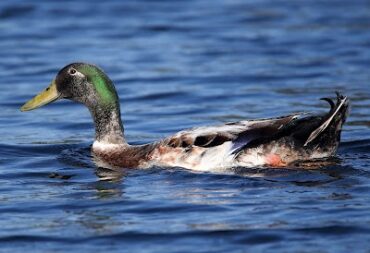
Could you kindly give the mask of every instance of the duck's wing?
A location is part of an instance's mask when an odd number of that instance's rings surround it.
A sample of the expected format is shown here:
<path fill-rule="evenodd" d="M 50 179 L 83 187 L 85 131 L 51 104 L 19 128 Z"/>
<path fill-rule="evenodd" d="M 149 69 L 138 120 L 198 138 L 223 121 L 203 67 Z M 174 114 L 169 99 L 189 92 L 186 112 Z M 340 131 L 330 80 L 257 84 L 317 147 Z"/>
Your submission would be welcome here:
<path fill-rule="evenodd" d="M 258 139 L 275 136 L 285 128 L 296 120 L 302 117 L 304 113 L 295 114 L 274 118 L 249 120 L 227 123 L 223 125 L 204 127 L 200 127 L 182 131 L 162 141 L 162 145 L 174 148 L 179 148 L 188 149 L 195 147 L 209 148 L 218 146 L 228 142 L 232 143 L 231 148 L 228 152 L 233 153 L 237 152 L 246 145 L 251 142 Z"/>

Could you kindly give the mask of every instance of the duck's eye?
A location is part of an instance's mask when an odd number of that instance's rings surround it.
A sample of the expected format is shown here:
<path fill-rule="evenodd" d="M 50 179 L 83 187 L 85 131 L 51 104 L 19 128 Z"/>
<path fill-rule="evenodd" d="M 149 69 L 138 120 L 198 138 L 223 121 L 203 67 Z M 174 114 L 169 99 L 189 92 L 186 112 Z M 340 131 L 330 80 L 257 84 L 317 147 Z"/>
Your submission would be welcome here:
<path fill-rule="evenodd" d="M 76 74 L 77 71 L 74 69 L 70 69 L 69 74 L 73 75 Z"/>

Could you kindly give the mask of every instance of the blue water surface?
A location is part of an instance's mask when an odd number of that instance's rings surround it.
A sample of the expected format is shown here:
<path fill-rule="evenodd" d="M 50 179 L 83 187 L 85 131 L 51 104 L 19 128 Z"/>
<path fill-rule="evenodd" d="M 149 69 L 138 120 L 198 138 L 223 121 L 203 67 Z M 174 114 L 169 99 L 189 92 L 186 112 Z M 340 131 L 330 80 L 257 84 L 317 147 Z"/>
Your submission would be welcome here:
<path fill-rule="evenodd" d="M 367 0 L 299 1 L 270 0 L 104 1 L 31 1 L 1 0 L 0 8 L 0 252 L 248 252 L 370 252 L 370 40 L 370 6 Z M 93 125 L 87 108 L 64 100 L 25 114 L 18 107 L 46 87 L 61 67 L 74 61 L 87 61 L 101 66 L 115 82 L 120 98 L 127 139 L 132 143 L 147 143 L 188 127 L 246 119 L 277 116 L 298 111 L 328 111 L 328 105 L 317 98 L 333 95 L 337 89 L 350 97 L 352 105 L 351 114 L 344 128 L 337 162 L 313 170 L 271 169 L 239 169 L 230 174 L 197 173 L 179 168 L 167 169 L 132 170 L 115 173 L 96 166 L 91 160 L 89 149 L 94 137 Z"/>

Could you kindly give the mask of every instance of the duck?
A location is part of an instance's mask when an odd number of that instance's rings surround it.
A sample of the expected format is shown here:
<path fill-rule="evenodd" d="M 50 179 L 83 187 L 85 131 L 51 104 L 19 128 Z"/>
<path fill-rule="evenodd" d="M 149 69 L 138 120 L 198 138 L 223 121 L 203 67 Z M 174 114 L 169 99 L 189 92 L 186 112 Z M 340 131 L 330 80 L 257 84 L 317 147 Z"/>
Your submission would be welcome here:
<path fill-rule="evenodd" d="M 134 168 L 141 169 L 160 166 L 165 168 L 178 167 L 198 171 L 204 171 L 223 170 L 236 167 L 257 168 L 263 167 L 276 168 L 287 167 L 297 162 L 327 159 L 335 156 L 339 145 L 342 127 L 348 115 L 349 99 L 338 92 L 335 99 L 327 98 L 320 98 L 330 104 L 329 112 L 319 114 L 307 113 L 298 113 L 272 118 L 264 118 L 225 123 L 213 126 L 202 126 L 184 130 L 152 143 L 137 145 L 130 145 L 126 140 L 120 110 L 119 98 L 113 82 L 102 69 L 95 65 L 81 62 L 76 62 L 63 67 L 57 74 L 48 87 L 23 105 L 20 111 L 29 111 L 62 99 L 67 99 L 85 105 L 89 110 L 95 125 L 95 139 L 91 147 L 92 156 L 103 164 L 117 168 Z"/>

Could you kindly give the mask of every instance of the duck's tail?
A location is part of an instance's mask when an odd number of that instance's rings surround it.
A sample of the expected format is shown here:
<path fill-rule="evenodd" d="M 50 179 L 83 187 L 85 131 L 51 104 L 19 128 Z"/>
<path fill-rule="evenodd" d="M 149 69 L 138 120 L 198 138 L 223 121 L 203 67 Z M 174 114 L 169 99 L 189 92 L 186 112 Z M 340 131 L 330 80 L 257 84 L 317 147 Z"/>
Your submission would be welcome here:
<path fill-rule="evenodd" d="M 322 135 L 326 132 L 330 135 L 334 135 L 334 136 L 339 143 L 340 133 L 343 125 L 347 117 L 349 109 L 349 99 L 345 96 L 341 95 L 338 91 L 337 93 L 336 104 L 331 98 L 322 98 L 321 100 L 327 101 L 330 104 L 331 108 L 330 112 L 327 115 L 320 126 L 317 128 L 310 134 L 305 143 L 304 146 L 306 146 L 313 142 L 317 141 L 318 137 Z"/>

